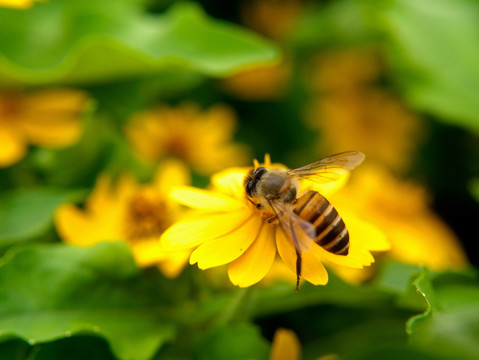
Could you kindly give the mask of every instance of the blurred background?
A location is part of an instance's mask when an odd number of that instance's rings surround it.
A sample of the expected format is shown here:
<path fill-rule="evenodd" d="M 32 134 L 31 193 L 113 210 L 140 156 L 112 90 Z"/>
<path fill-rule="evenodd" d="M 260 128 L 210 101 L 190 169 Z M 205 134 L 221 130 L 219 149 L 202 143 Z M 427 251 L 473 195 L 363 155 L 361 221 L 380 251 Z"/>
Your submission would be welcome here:
<path fill-rule="evenodd" d="M 394 248 L 385 256 L 412 266 L 422 265 L 437 272 L 478 267 L 476 224 L 479 214 L 479 2 L 470 0 L 307 1 L 293 0 L 198 1 L 138 0 L 58 0 L 30 1 L 0 0 L 0 252 L 6 261 L 30 245 L 40 253 L 23 253 L 22 261 L 3 275 L 2 301 L 18 303 L 6 306 L 5 314 L 41 308 L 48 298 L 44 290 L 12 291 L 26 269 L 35 268 L 33 257 L 43 264 L 30 281 L 46 278 L 49 253 L 36 245 L 67 243 L 84 246 L 107 240 L 125 240 L 144 271 L 145 288 L 159 284 L 159 298 L 176 284 L 151 271 L 151 265 L 164 260 L 152 259 L 131 245 L 134 237 L 152 229 L 162 231 L 173 221 L 156 218 L 135 230 L 124 230 L 113 214 L 121 207 L 120 195 L 155 182 L 160 176 L 157 169 L 179 160 L 188 175 L 176 175 L 175 181 L 206 187 L 212 174 L 229 166 L 251 166 L 254 158 L 262 161 L 265 154 L 293 169 L 339 151 L 355 150 L 365 153 L 368 160 L 354 172 L 343 193 L 335 195 L 334 201 L 360 214 L 389 237 Z M 319 307 L 305 311 L 309 299 L 298 305 L 287 304 L 273 315 L 264 309 L 256 323 L 270 342 L 277 327 L 293 327 L 301 341 L 314 343 L 306 357 L 312 359 L 318 344 L 310 332 L 324 330 L 304 327 L 308 316 L 330 317 L 331 323 L 346 315 L 355 318 L 352 308 Z M 63 338 L 57 332 L 38 328 L 25 330 L 17 319 L 11 323 L 3 318 L 0 331 L 4 339 L 18 334 L 32 343 L 5 342 L 2 349 L 13 357 L 31 353 L 33 343 Z M 119 345 L 112 354 L 101 338 L 77 336 L 64 345 L 60 340 L 52 342 L 31 359 L 56 358 L 63 347 L 78 349 L 90 345 L 98 350 L 98 358 L 131 358 Z M 178 293 L 166 296 L 165 305 L 181 300 L 186 308 L 193 294 L 202 293 L 208 285 L 198 285 L 199 272 L 188 269 L 179 279 Z M 178 276 L 188 256 L 160 268 L 168 278 Z M 222 337 L 212 332 L 198 344 L 194 358 L 208 358 L 202 349 Z M 214 279 L 208 293 L 223 299 L 232 289 Z M 338 274 L 342 280 L 356 285 L 370 278 L 370 273 Z M 173 345 L 156 358 L 191 358 Z M 423 351 L 417 354 L 403 349 L 398 354 L 439 359 L 442 355 Z M 21 308 L 25 295 L 46 297 L 37 304 Z M 134 215 L 145 220 L 145 204 L 136 202 Z M 125 174 L 134 177 L 135 186 L 122 188 Z M 250 340 L 251 331 L 235 327 L 233 332 Z M 109 275 L 118 265 L 111 259 L 103 265 Z M 398 319 L 412 315 L 401 308 Z M 210 305 L 220 313 L 229 307 Z M 134 358 L 152 358 L 135 352 Z M 64 205 L 72 206 L 63 213 L 59 209 Z M 178 332 L 192 341 L 189 332 Z M 274 300 L 274 291 L 264 298 Z M 334 339 L 342 345 L 342 334 Z M 342 354 L 343 358 L 356 358 L 350 354 Z M 403 343 L 406 334 L 397 335 Z M 362 294 L 358 301 L 369 301 Z M 75 334 L 75 326 L 66 327 Z M 173 333 L 163 328 L 161 334 Z"/>

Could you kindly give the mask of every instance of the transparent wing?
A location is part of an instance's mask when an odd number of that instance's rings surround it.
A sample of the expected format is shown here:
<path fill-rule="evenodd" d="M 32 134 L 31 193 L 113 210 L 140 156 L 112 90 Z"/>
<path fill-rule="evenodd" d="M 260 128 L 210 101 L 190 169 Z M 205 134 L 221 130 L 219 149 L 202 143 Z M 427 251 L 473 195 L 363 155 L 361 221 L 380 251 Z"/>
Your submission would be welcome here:
<path fill-rule="evenodd" d="M 275 213 L 277 219 L 282 230 L 286 236 L 288 238 L 292 241 L 298 253 L 300 254 L 310 249 L 311 245 L 315 238 L 316 234 L 315 227 L 309 222 L 303 219 L 287 207 L 280 202 L 273 199 L 270 203 Z"/>
<path fill-rule="evenodd" d="M 363 153 L 355 151 L 348 151 L 329 156 L 307 165 L 288 171 L 291 175 L 306 179 L 320 184 L 324 184 L 330 182 L 339 180 L 342 176 L 360 164 L 365 159 L 365 155 Z"/>

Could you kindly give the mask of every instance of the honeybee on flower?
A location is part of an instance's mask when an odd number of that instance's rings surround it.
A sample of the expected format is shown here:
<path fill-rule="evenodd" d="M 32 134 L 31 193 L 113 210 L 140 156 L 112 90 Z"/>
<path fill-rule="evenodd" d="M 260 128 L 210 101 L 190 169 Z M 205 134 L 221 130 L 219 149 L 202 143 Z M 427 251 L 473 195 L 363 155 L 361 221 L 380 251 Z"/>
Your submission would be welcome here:
<path fill-rule="evenodd" d="M 380 251 L 389 249 L 389 244 L 380 231 L 347 212 L 332 218 L 337 213 L 322 196 L 337 189 L 346 181 L 349 170 L 361 162 L 364 156 L 354 151 L 327 158 L 298 169 L 290 170 L 279 164 L 272 164 L 268 155 L 261 166 L 256 160 L 254 168 L 230 168 L 212 176 L 212 189 L 207 190 L 190 187 L 176 187 L 169 195 L 177 201 L 197 210 L 165 231 L 161 238 L 164 248 L 197 248 L 191 253 L 190 264 L 198 263 L 200 270 L 228 264 L 228 275 L 233 284 L 243 287 L 253 285 L 265 277 L 274 261 L 277 253 L 288 267 L 296 276 L 316 285 L 328 283 L 328 276 L 323 262 L 358 268 L 369 265 L 374 261 L 370 251 Z M 341 220 L 348 224 L 348 241 L 342 226 L 338 234 Z M 325 229 L 316 229 L 325 224 L 325 217 L 330 218 Z M 311 223 L 311 217 L 314 212 L 319 213 L 317 219 Z M 320 198 L 322 211 L 316 210 Z M 321 242 L 326 234 L 328 239 L 327 243 Z M 341 249 L 336 249 L 335 242 L 342 245 Z"/>

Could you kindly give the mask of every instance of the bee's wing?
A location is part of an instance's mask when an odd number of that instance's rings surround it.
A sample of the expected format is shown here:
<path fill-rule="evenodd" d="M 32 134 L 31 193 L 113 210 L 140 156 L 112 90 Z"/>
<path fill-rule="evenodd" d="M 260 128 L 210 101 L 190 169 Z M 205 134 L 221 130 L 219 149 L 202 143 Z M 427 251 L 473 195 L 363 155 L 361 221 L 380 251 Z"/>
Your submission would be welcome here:
<path fill-rule="evenodd" d="M 280 226 L 286 237 L 292 241 L 298 253 L 300 254 L 310 249 L 311 245 L 315 238 L 316 234 L 315 226 L 309 222 L 303 219 L 289 208 L 285 206 L 280 202 L 273 199 L 270 203 L 278 220 Z"/>
<path fill-rule="evenodd" d="M 289 171 L 291 175 L 306 179 L 320 184 L 324 184 L 330 182 L 339 180 L 340 177 L 360 164 L 365 159 L 365 155 L 363 153 L 355 151 L 348 151 L 329 156 L 315 162 Z"/>

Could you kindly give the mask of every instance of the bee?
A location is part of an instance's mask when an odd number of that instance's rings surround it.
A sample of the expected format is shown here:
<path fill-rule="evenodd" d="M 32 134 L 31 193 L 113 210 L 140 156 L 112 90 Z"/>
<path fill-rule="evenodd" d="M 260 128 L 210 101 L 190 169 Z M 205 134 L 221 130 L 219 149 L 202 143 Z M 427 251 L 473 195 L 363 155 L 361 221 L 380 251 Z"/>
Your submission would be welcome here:
<path fill-rule="evenodd" d="M 292 170 L 257 168 L 250 171 L 244 180 L 244 185 L 247 199 L 257 207 L 273 215 L 267 220 L 270 224 L 277 220 L 281 229 L 294 245 L 297 257 L 296 266 L 297 281 L 295 290 L 298 290 L 301 274 L 301 254 L 310 249 L 314 242 L 327 251 L 337 255 L 346 256 L 349 252 L 349 233 L 343 220 L 336 210 L 325 197 L 316 191 L 309 191 L 298 198 L 299 190 L 299 180 L 303 179 L 322 184 L 337 181 L 341 175 L 346 173 L 358 166 L 365 158 L 364 154 L 354 151 L 348 151 L 329 156 L 307 165 Z"/>

